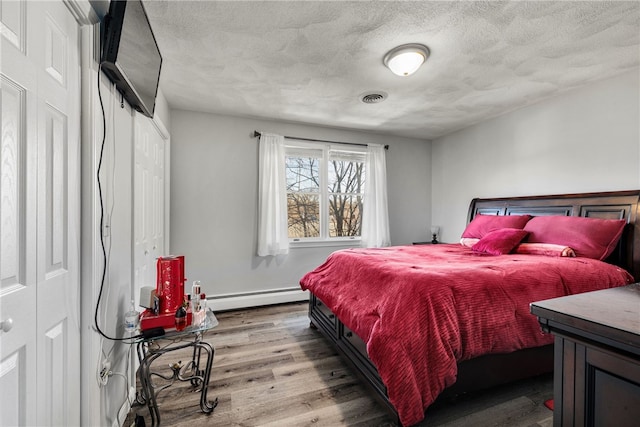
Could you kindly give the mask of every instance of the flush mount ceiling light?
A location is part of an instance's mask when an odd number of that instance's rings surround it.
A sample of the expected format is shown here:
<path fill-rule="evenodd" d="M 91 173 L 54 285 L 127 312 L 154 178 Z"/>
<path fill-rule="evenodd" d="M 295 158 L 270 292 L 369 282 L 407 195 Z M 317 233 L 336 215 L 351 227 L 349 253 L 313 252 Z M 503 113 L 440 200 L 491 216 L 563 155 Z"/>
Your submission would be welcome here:
<path fill-rule="evenodd" d="M 409 76 L 418 70 L 421 65 L 425 62 L 429 55 L 429 50 L 426 45 L 418 44 L 406 44 L 397 47 L 388 52 L 383 59 L 383 63 L 395 74 L 401 76 Z"/>

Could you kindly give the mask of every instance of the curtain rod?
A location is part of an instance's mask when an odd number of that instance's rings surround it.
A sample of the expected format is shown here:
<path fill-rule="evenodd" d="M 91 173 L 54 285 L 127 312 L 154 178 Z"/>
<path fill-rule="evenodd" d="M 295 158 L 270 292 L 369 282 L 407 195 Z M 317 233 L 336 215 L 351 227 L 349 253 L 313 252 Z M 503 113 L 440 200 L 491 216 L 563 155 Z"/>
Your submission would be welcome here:
<path fill-rule="evenodd" d="M 295 139 L 304 141 L 321 142 L 337 144 L 349 145 L 362 146 L 367 146 L 367 144 L 362 143 L 344 142 L 324 140 L 307 138 L 288 136 L 284 136 L 284 138 L 291 139 Z M 258 131 L 254 131 L 254 137 L 260 137 L 262 133 Z M 383 149 L 387 150 L 389 149 L 389 145 L 385 145 Z"/>

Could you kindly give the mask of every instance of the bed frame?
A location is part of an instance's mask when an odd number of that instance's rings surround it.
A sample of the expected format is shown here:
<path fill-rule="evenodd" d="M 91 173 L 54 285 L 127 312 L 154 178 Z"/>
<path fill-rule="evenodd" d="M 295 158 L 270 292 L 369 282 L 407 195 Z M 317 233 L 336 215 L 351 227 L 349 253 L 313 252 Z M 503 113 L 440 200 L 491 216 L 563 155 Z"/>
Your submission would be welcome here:
<path fill-rule="evenodd" d="M 625 219 L 627 224 L 619 243 L 607 262 L 621 266 L 631 273 L 640 282 L 640 198 L 640 190 L 634 191 L 591 193 L 505 198 L 481 199 L 477 198 L 472 200 L 469 208 L 468 223 L 478 214 L 491 215 L 516 215 L 529 214 L 534 216 L 551 215 L 577 216 L 610 219 Z M 459 363 L 457 382 L 441 393 L 440 400 L 553 371 L 553 344 L 542 347 L 526 349 L 506 354 L 487 355 Z M 309 314 L 311 326 L 318 329 L 339 352 L 367 385 L 375 391 L 375 396 L 400 424 L 396 411 L 387 398 L 386 389 L 373 363 L 368 359 L 365 343 L 339 320 L 323 302 L 311 292 L 310 297 Z"/>

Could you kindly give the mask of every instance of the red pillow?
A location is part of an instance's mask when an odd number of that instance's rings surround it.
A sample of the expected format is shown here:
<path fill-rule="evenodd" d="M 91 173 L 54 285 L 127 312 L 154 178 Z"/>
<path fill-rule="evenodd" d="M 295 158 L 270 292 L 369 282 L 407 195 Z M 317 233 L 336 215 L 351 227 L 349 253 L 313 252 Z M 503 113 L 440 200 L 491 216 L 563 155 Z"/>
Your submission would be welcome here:
<path fill-rule="evenodd" d="M 527 236 L 528 232 L 522 229 L 508 228 L 503 228 L 489 232 L 474 245 L 472 246 L 472 250 L 478 252 L 483 252 L 495 255 L 508 254 Z"/>
<path fill-rule="evenodd" d="M 621 236 L 626 222 L 625 220 L 611 220 L 594 218 L 567 216 L 539 216 L 530 220 L 523 229 L 530 232 L 526 242 L 537 243 L 550 243 L 568 246 L 573 249 L 578 257 L 584 257 L 602 260 L 606 259 L 612 252 Z"/>
<path fill-rule="evenodd" d="M 475 216 L 473 220 L 468 224 L 461 237 L 466 238 L 481 238 L 489 232 L 499 229 L 507 228 L 518 229 L 523 229 L 526 224 L 532 217 L 529 215 L 510 215 L 506 216 L 490 215 L 484 215 L 480 214 Z"/>

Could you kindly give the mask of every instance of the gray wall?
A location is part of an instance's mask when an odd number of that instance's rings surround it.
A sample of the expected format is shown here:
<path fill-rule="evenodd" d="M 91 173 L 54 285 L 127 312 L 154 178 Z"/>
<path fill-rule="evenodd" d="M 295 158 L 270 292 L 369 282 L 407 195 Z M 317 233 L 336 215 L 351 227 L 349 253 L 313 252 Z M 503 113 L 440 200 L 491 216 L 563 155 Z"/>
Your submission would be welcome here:
<path fill-rule="evenodd" d="M 109 259 L 109 266 L 106 277 L 105 288 L 100 305 L 100 325 L 108 335 L 114 337 L 123 337 L 124 312 L 128 311 L 132 295 L 132 248 L 131 243 L 132 229 L 132 163 L 133 119 L 132 111 L 127 104 L 124 109 L 120 108 L 119 97 L 110 93 L 108 84 L 104 84 L 103 89 L 104 104 L 111 108 L 113 115 L 107 109 L 107 136 L 102 171 L 102 180 L 106 219 L 109 224 L 110 235 L 105 238 Z M 114 376 L 109 379 L 109 383 L 100 390 L 108 396 L 105 401 L 103 420 L 112 423 L 123 403 L 123 398 L 128 391 L 123 377 Z M 113 372 L 128 373 L 127 356 L 130 346 L 117 341 L 102 340 L 102 352 L 111 363 Z"/>
<path fill-rule="evenodd" d="M 640 72 L 636 70 L 595 84 L 482 123 L 432 141 L 432 206 L 433 222 L 442 226 L 442 241 L 457 242 L 465 226 L 468 206 L 472 198 L 621 190 L 640 188 Z"/>
<path fill-rule="evenodd" d="M 185 255 L 185 272 L 189 281 L 201 279 L 204 292 L 210 297 L 287 289 L 299 289 L 298 282 L 303 275 L 323 262 L 336 247 L 308 248 L 292 248 L 287 256 L 272 258 L 256 257 L 257 229 L 258 140 L 252 136 L 255 130 L 294 136 L 340 141 L 388 144 L 387 163 L 391 241 L 394 245 L 427 239 L 431 208 L 430 179 L 431 149 L 428 141 L 385 136 L 361 132 L 175 110 L 171 111 L 172 146 L 171 159 L 171 253 Z"/>
<path fill-rule="evenodd" d="M 103 262 L 96 236 L 96 248 L 91 248 L 91 235 L 99 229 L 99 203 L 95 178 L 102 139 L 102 114 L 95 91 L 95 98 L 82 107 L 85 112 L 93 111 L 95 131 L 91 130 L 90 137 L 83 141 L 83 226 L 85 258 L 83 268 L 95 271 L 96 282 L 91 284 L 91 277 L 83 283 L 83 299 L 82 314 L 85 324 L 82 347 L 83 370 L 82 391 L 85 398 L 82 417 L 84 425 L 110 426 L 117 420 L 118 412 L 125 403 L 128 395 L 128 387 L 135 387 L 135 372 L 130 368 L 137 365 L 135 354 L 130 353 L 131 345 L 122 342 L 103 339 L 93 331 L 93 319 Z M 104 220 L 109 226 L 105 246 L 109 262 L 102 294 L 98 319 L 101 328 L 109 337 L 124 337 L 124 313 L 129 309 L 131 298 L 136 299 L 133 287 L 132 245 L 133 227 L 133 171 L 134 161 L 133 150 L 135 113 L 127 103 L 121 108 L 120 96 L 104 74 L 101 74 L 102 94 L 106 118 L 106 139 L 101 170 L 101 182 L 105 216 Z M 102 365 L 102 360 L 108 360 L 114 373 L 103 387 L 96 382 L 96 373 Z M 157 101 L 165 121 L 170 118 L 166 100 L 160 93 Z M 86 253 L 93 250 L 96 258 L 87 257 Z M 95 81 L 91 74 L 91 85 Z"/>

